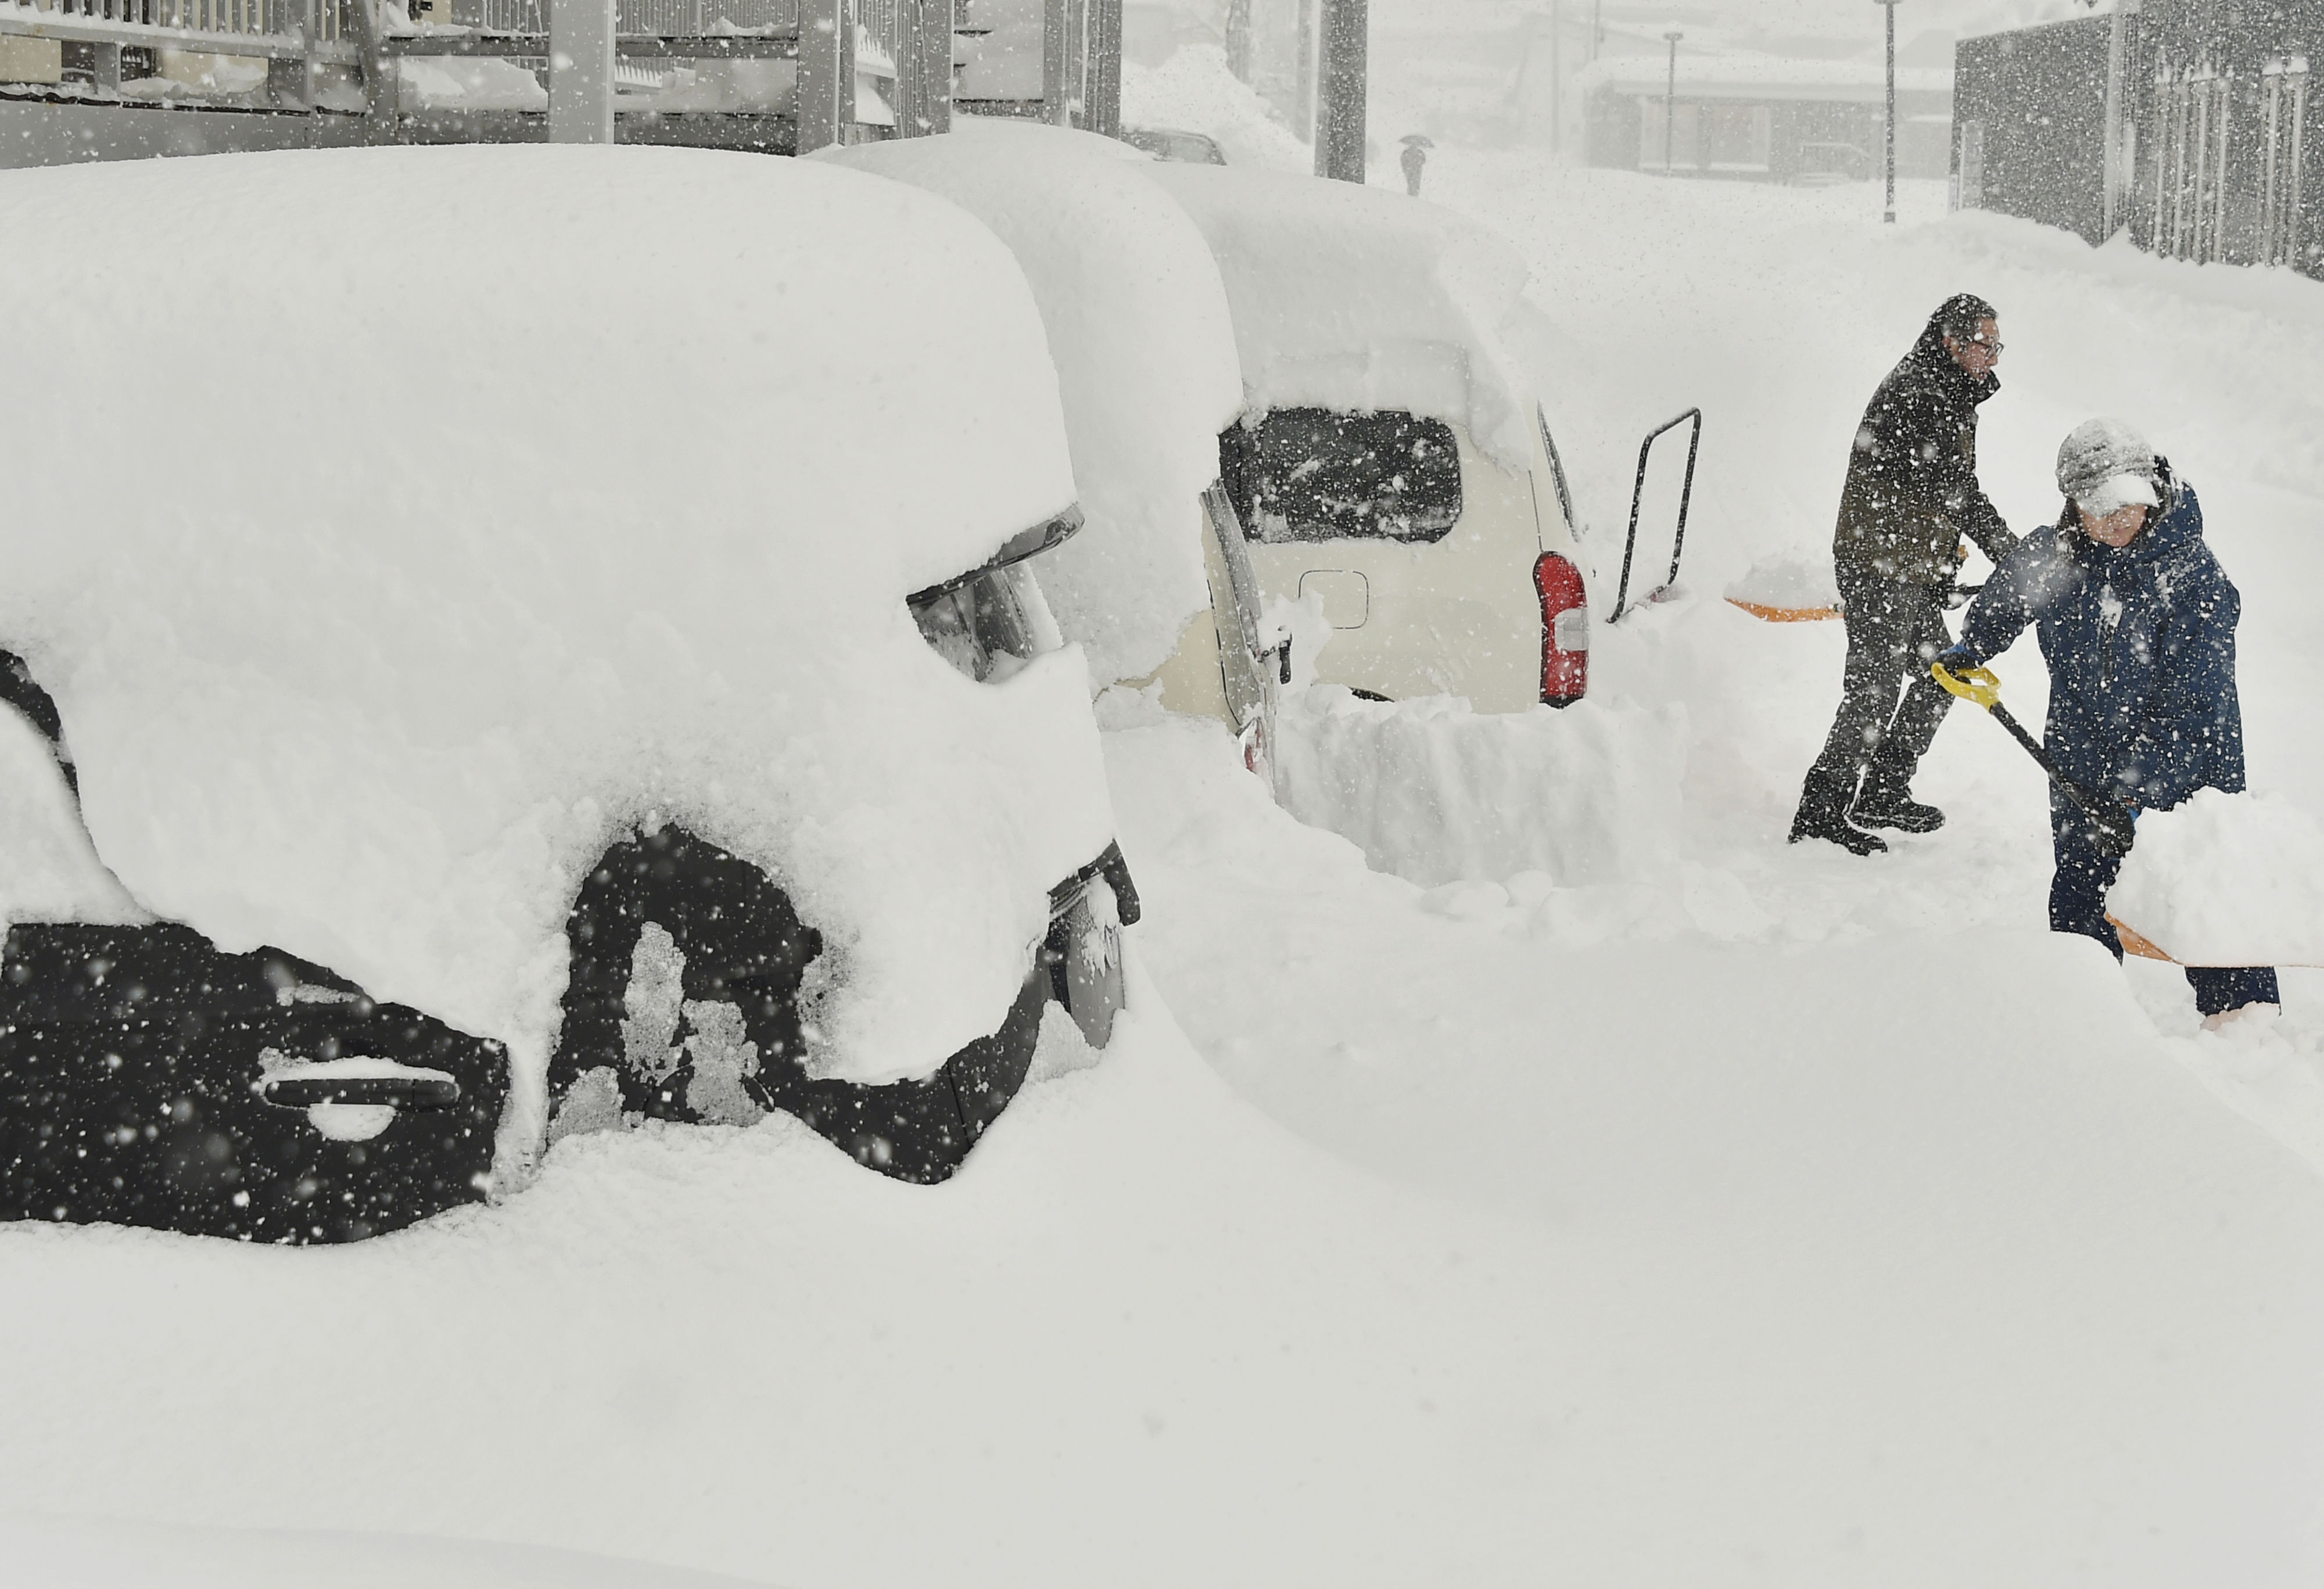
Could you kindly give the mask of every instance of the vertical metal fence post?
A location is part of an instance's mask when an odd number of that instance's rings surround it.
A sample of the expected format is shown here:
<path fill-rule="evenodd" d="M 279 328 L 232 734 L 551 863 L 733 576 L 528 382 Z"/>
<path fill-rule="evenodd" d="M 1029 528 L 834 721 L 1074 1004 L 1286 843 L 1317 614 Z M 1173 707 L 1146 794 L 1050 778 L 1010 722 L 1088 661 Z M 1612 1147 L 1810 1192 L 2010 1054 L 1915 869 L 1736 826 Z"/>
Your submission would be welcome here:
<path fill-rule="evenodd" d="M 2214 87 L 2218 106 L 2216 115 L 2216 171 L 2213 184 L 2213 208 L 2210 259 L 2215 263 L 2224 263 L 2227 257 L 2227 226 L 2228 161 L 2234 78 L 2224 71 Z"/>
<path fill-rule="evenodd" d="M 1562 117 L 1563 97 L 1562 65 L 1563 0 L 1550 0 L 1549 22 L 1551 108 L 1550 115 L 1550 151 L 1554 163 L 1559 163 L 1562 153 Z"/>
<path fill-rule="evenodd" d="M 937 134 L 950 130 L 951 49 L 954 14 L 953 0 L 902 0 L 899 12 L 898 86 L 899 136 L 914 136 Z"/>
<path fill-rule="evenodd" d="M 549 141 L 563 143 L 611 143 L 613 140 L 613 74 L 614 0 L 549 0 Z"/>
<path fill-rule="evenodd" d="M 1886 109 L 1884 158 L 1886 189 L 1884 225 L 1895 223 L 1896 121 L 1895 55 L 1895 8 L 1900 0 L 1877 0 L 1884 9 L 1886 41 Z"/>
<path fill-rule="evenodd" d="M 1298 0 L 1295 42 L 1296 60 L 1294 77 L 1293 131 L 1312 144 L 1317 134 L 1316 93 L 1320 69 L 1316 49 L 1315 9 L 1319 0 Z"/>
<path fill-rule="evenodd" d="M 804 154 L 844 140 L 846 125 L 853 120 L 853 17 L 849 0 L 800 0 L 796 98 L 797 153 Z"/>
<path fill-rule="evenodd" d="M 2290 169 L 2289 151 L 2284 147 L 2289 96 L 2286 91 L 2287 60 L 2271 60 L 2264 67 L 2266 141 L 2260 263 L 2271 265 L 2290 263 L 2285 234 L 2285 189 Z"/>
<path fill-rule="evenodd" d="M 1111 137 L 1118 134 L 1120 124 L 1120 90 L 1122 59 L 1122 0 L 1087 0 L 1089 19 L 1086 125 L 1090 131 Z"/>
<path fill-rule="evenodd" d="M 1665 175 L 1668 177 L 1674 174 L 1675 81 L 1675 55 L 1677 44 L 1683 37 L 1682 32 L 1671 31 L 1664 35 L 1668 46 L 1668 59 L 1665 102 Z"/>
<path fill-rule="evenodd" d="M 1054 125 L 1070 125 L 1072 95 L 1068 55 L 1071 34 L 1069 12 L 1074 0 L 1044 0 L 1042 44 L 1043 93 L 1043 121 Z"/>
<path fill-rule="evenodd" d="M 2290 171 L 2287 185 L 2285 263 L 2296 268 L 2301 264 L 2304 207 L 2305 103 L 2309 86 L 2309 69 L 2304 57 L 2295 59 L 2286 75 L 2291 85 L 2292 114 Z"/>

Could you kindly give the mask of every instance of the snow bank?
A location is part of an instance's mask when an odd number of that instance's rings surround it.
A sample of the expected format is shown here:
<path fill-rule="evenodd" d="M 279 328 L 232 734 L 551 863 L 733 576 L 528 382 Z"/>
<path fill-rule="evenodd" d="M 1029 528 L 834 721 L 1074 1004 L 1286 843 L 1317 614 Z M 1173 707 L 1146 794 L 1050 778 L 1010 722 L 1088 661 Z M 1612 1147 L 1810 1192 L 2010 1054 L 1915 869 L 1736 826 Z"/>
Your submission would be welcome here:
<path fill-rule="evenodd" d="M 1514 248 L 1488 230 L 1432 204 L 1379 190 L 1271 171 L 1156 162 L 1135 168 L 1184 204 L 1209 242 L 1226 283 L 1248 401 L 1253 408 L 1308 405 L 1361 410 L 1393 408 L 1456 422 L 1506 467 L 1524 471 L 1531 457 L 1531 408 L 1504 341 L 1504 327 L 1517 309 L 1528 272 Z"/>
<path fill-rule="evenodd" d="M 1491 881 L 1535 871 L 1564 886 L 1618 882 L 1675 865 L 1686 725 L 1680 707 L 1651 711 L 1585 700 L 1569 707 L 1479 715 L 1462 698 L 1439 697 L 1394 703 L 1366 700 L 1326 684 L 1287 697 L 1279 720 L 1277 767 L 1280 801 L 1300 820 L 1342 835 L 1360 845 L 1371 867 L 1425 886 L 1467 880 Z"/>
<path fill-rule="evenodd" d="M 1218 437 L 1241 411 L 1241 383 L 1224 291 L 1205 242 L 1180 208 L 1137 173 L 1138 152 L 1115 141 L 1041 125 L 963 120 L 953 135 L 835 149 L 822 158 L 911 184 L 950 199 L 979 218 L 1013 250 L 1039 306 L 1057 376 L 1085 528 L 1041 565 L 1041 584 L 1065 634 L 1086 647 L 1098 682 L 1150 674 L 1174 652 L 1188 619 L 1210 605 L 1201 548 L 1199 494 L 1219 473 Z"/>
<path fill-rule="evenodd" d="M 1082 657 L 1051 652 L 998 687 L 970 682 L 922 642 L 903 598 L 977 564 L 1074 495 L 1056 389 L 1034 305 L 1007 250 L 961 211 L 904 187 L 820 164 L 659 148 L 495 147 L 317 152 L 0 173 L 0 282 L 41 283 L 38 311 L 14 317 L 10 368 L 40 396 L 0 429 L 13 542 L 0 631 L 56 697 L 76 753 L 96 846 L 141 905 L 242 950 L 266 940 L 512 1048 L 521 1087 L 538 1085 L 567 971 L 563 923 L 585 870 L 632 823 L 674 820 L 770 871 L 824 934 L 844 979 L 821 1016 L 816 1066 L 852 1077 L 923 1073 L 1001 1020 L 1045 923 L 1047 887 L 1103 848 L 1111 826 Z"/>
<path fill-rule="evenodd" d="M 2283 796 L 2205 790 L 2174 809 L 2144 814 L 2138 821 L 2136 842 L 2108 898 L 2110 912 L 2184 964 L 2231 966 L 2324 964 L 2324 827 Z"/>
<path fill-rule="evenodd" d="M 540 111 L 548 108 L 548 93 L 532 71 L 514 62 L 485 57 L 438 57 L 429 59 L 403 59 L 398 61 L 401 102 L 405 108 Z"/>
<path fill-rule="evenodd" d="M 0 924 L 22 920 L 134 923 L 146 919 L 95 853 L 47 741 L 18 712 L 0 707 Z"/>

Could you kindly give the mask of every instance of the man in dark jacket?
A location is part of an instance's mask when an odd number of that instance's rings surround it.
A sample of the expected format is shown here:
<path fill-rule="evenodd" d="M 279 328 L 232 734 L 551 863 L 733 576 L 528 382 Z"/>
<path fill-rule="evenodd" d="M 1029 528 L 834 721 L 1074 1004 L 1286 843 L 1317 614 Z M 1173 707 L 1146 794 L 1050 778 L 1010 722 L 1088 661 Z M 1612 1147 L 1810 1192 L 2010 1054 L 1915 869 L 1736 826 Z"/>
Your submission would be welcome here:
<path fill-rule="evenodd" d="M 1929 833 L 1943 823 L 1941 812 L 1911 799 L 1909 784 L 1952 698 L 1928 677 L 1928 662 L 1951 642 L 1942 614 L 1967 536 L 1997 564 L 2016 542 L 1979 485 L 1976 470 L 1977 410 L 1999 386 L 1992 369 L 2002 349 L 1994 307 L 1972 294 L 1959 294 L 1939 306 L 1913 348 L 1879 385 L 1856 433 L 1832 548 L 1849 641 L 1841 700 L 1821 753 L 1807 776 L 1789 839 L 1824 838 L 1862 855 L 1887 847 L 1868 827 Z"/>
<path fill-rule="evenodd" d="M 2057 482 L 2068 499 L 2057 528 L 2028 537 L 2002 563 L 1968 613 L 1961 643 L 1939 660 L 1952 671 L 1979 665 L 2009 646 L 2032 622 L 2052 675 L 2044 746 L 2068 777 L 2137 811 L 2173 808 L 2201 788 L 2241 791 L 2246 778 L 2234 651 L 2240 596 L 2205 543 L 2197 496 L 2129 426 L 2102 418 L 2078 427 L 2060 450 Z M 2121 863 L 2080 808 L 2053 784 L 2050 796 L 2056 869 L 2050 901 L 2052 928 L 2096 938 L 2120 959 L 2122 948 L 2104 905 Z M 2281 1000 L 2272 968 L 2188 968 L 2204 1017 Z"/>

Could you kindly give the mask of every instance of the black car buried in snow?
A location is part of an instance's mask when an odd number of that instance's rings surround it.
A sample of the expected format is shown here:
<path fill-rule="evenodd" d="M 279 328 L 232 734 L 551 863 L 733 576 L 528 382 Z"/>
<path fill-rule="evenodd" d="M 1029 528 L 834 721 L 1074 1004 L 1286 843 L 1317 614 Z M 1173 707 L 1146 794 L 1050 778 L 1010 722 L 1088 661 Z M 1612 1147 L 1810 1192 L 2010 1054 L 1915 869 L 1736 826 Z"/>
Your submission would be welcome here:
<path fill-rule="evenodd" d="M 1139 910 L 1111 828 L 1085 670 L 1064 649 L 1028 562 L 1079 526 L 1048 348 L 1017 263 L 976 221 L 904 186 L 834 168 L 688 150 L 503 148 L 333 151 L 16 173 L 0 273 L 55 290 L 10 336 L 46 395 L 0 431 L 14 550 L 0 591 L 0 640 L 24 653 L 0 672 L 0 775 L 111 904 L 96 910 L 0 886 L 0 1220 L 119 1224 L 270 1243 L 355 1241 L 515 1189 L 543 1147 L 574 1132 L 652 1121 L 743 1123 L 787 1111 L 874 1171 L 921 1184 L 948 1178 L 1022 1085 L 1051 1003 L 1101 1048 L 1123 1002 L 1119 931 Z M 152 426 L 106 451 L 71 392 L 115 381 L 136 360 L 139 402 L 217 423 Z M 170 211 L 172 280 L 216 283 L 200 313 L 123 284 L 150 269 L 152 213 Z M 298 425 L 245 425 L 235 405 L 298 370 Z M 685 315 L 637 312 L 636 292 L 684 280 L 703 293 Z M 422 991 L 394 1002 L 342 973 L 358 961 Z"/>
<path fill-rule="evenodd" d="M 272 948 L 228 954 L 188 926 L 22 921 L 8 928 L 0 972 L 0 1218 L 128 1224 L 286 1244 L 359 1240 L 490 1196 L 509 1078 L 505 1051 L 413 1008 L 378 1002 L 327 969 Z M 811 1076 L 800 1061 L 798 994 L 823 941 L 763 871 L 677 827 L 669 825 L 613 845 L 585 882 L 567 924 L 572 969 L 549 1076 L 550 1139 L 647 1119 L 745 1125 L 775 1109 L 793 1113 L 868 1167 L 909 1182 L 945 1179 L 1023 1084 L 1047 1005 L 1061 1004 L 1093 1049 L 1104 1046 L 1123 995 L 1117 929 L 1139 919 L 1137 896 L 1117 845 L 1050 891 L 1050 929 L 1001 1028 L 958 1050 L 928 1077 L 875 1086 Z M 1032 652 L 1039 630 L 1027 616 L 1040 596 L 1023 559 L 1062 540 L 1079 522 L 1070 514 L 1021 536 L 985 568 L 910 598 L 914 618 L 931 645 L 973 678 Z M 14 710 L 54 744 L 60 781 L 75 782 L 56 708 L 20 660 L 0 652 L 0 686 Z"/>

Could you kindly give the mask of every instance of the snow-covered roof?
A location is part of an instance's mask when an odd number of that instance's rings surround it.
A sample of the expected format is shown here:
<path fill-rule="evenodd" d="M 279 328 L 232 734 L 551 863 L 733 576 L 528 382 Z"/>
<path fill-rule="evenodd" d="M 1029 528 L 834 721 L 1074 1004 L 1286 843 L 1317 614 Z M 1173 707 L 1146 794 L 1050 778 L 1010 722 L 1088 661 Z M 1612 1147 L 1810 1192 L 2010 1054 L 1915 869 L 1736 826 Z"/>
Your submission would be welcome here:
<path fill-rule="evenodd" d="M 1173 652 L 1188 618 L 1210 604 L 1200 544 L 1199 492 L 1219 474 L 1218 436 L 1241 410 L 1241 383 L 1225 292 L 1206 243 L 1181 208 L 1139 174 L 1148 157 L 1119 141 L 1038 124 L 962 119 L 952 134 L 830 150 L 827 159 L 936 192 L 973 214 L 1013 249 L 1039 305 L 1057 375 L 1086 526 L 1041 564 L 1040 581 L 1065 634 L 1085 645 L 1096 682 L 1143 676 Z"/>
<path fill-rule="evenodd" d="M 1675 88 L 1680 97 L 1782 98 L 1821 100 L 1878 100 L 1886 95 L 1886 68 L 1881 58 L 1833 60 L 1790 58 L 1744 51 L 1692 55 L 1682 51 L 1675 61 Z M 1670 63 L 1661 56 L 1608 56 L 1582 69 L 1573 79 L 1581 92 L 1600 88 L 1616 93 L 1662 96 L 1669 86 Z M 1953 74 L 1944 69 L 1899 68 L 1895 78 L 1899 92 L 1950 94 Z"/>
<path fill-rule="evenodd" d="M 1529 454 L 1529 408 L 1501 332 L 1521 297 L 1528 271 L 1515 248 L 1496 235 L 1443 208 L 1380 189 L 1286 173 L 1157 162 L 1133 169 L 1176 197 L 1205 236 L 1225 281 L 1248 401 L 1253 407 L 1323 406 L 1353 410 L 1397 409 L 1463 424 L 1480 445 L 1510 467 L 1522 467 Z"/>
<path fill-rule="evenodd" d="M 239 949 L 269 941 L 512 1048 L 521 1088 L 538 1086 L 566 976 L 565 918 L 586 868 L 632 823 L 673 820 L 769 870 L 829 944 L 842 982 L 819 1016 L 825 1069 L 862 1078 L 927 1070 L 1002 1019 L 1046 923 L 1047 887 L 1101 851 L 1111 828 L 1081 654 L 1054 651 L 999 687 L 971 682 L 923 643 L 904 597 L 978 564 L 1074 497 L 1062 420 L 1036 307 L 1008 250 L 961 210 L 905 187 L 826 165 L 673 148 L 503 146 L 258 154 L 0 172 L 0 280 L 14 284 L 9 367 L 22 396 L 0 432 L 11 545 L 0 631 L 60 702 L 97 847 L 140 903 Z"/>

